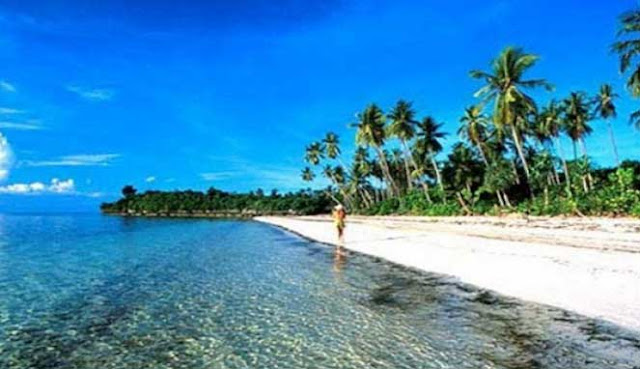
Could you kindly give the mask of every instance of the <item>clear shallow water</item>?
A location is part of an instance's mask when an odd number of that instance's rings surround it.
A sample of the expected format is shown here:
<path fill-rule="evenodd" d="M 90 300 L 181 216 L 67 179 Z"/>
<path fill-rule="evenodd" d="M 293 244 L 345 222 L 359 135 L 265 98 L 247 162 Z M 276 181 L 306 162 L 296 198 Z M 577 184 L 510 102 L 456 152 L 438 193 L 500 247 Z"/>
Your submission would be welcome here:
<path fill-rule="evenodd" d="M 4 216 L 0 216 L 0 368 L 429 368 L 640 368 L 640 335 L 605 323 L 581 317 L 560 310 L 506 298 L 436 275 L 415 272 L 368 257 L 350 254 L 337 260 L 329 247 L 306 241 L 269 226 L 253 222 L 193 220 L 155 220 L 92 216 Z"/>

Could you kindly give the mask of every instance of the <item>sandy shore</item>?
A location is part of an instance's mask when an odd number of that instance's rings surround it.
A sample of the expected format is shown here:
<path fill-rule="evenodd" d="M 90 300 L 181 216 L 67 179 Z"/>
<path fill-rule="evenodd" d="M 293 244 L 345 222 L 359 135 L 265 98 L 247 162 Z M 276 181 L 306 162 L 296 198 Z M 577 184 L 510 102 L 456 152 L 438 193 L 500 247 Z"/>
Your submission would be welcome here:
<path fill-rule="evenodd" d="M 430 218 L 418 217 L 349 217 L 344 246 L 354 251 L 383 258 L 396 263 L 423 270 L 457 277 L 464 282 L 522 299 L 555 306 L 588 316 L 602 319 L 640 331 L 640 221 L 629 219 L 611 219 L 535 218 L 530 219 L 475 217 Z M 287 229 L 319 242 L 335 244 L 337 240 L 330 219 L 325 216 L 311 217 L 258 217 L 257 220 Z"/>

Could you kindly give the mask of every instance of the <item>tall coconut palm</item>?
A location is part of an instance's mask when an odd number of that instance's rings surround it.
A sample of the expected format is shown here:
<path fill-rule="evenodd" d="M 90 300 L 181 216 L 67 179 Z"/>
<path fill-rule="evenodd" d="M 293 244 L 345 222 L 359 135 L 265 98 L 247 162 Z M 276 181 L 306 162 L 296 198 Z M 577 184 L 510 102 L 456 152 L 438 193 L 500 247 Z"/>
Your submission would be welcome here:
<path fill-rule="evenodd" d="M 305 167 L 302 171 L 302 179 L 307 182 L 312 182 L 315 177 L 315 175 L 309 167 Z"/>
<path fill-rule="evenodd" d="M 619 64 L 621 73 L 631 72 L 625 84 L 633 97 L 640 97 L 640 62 L 632 66 L 632 62 L 640 55 L 640 8 L 623 14 L 619 18 L 620 27 L 618 34 L 618 40 L 612 46 L 612 51 L 619 54 Z M 630 119 L 631 123 L 640 129 L 640 110 L 631 114 Z"/>
<path fill-rule="evenodd" d="M 370 104 L 363 112 L 358 115 L 358 122 L 354 125 L 357 129 L 356 139 L 357 143 L 368 147 L 372 147 L 377 153 L 379 163 L 389 190 L 399 196 L 398 188 L 393 179 L 390 173 L 388 162 L 383 151 L 383 146 L 386 140 L 386 119 L 382 110 L 376 104 Z"/>
<path fill-rule="evenodd" d="M 489 121 L 485 114 L 482 112 L 482 108 L 479 104 L 465 108 L 464 114 L 460 119 L 461 124 L 458 132 L 459 136 L 478 148 L 481 158 L 486 165 L 488 165 L 488 161 L 486 156 L 484 147 L 487 136 L 487 126 Z"/>
<path fill-rule="evenodd" d="M 418 124 L 417 139 L 416 145 L 423 146 L 428 155 L 436 175 L 437 182 L 444 194 L 444 186 L 442 182 L 442 177 L 437 163 L 434 156 L 442 150 L 442 146 L 439 140 L 444 138 L 446 134 L 440 130 L 443 125 L 438 123 L 431 117 L 426 117 Z"/>
<path fill-rule="evenodd" d="M 475 70 L 470 72 L 471 77 L 484 80 L 486 85 L 476 92 L 475 96 L 481 98 L 485 102 L 494 101 L 493 120 L 498 130 L 503 131 L 506 127 L 510 130 L 519 156 L 523 164 L 528 179 L 529 169 L 523 150 L 522 133 L 517 124 L 518 115 L 529 110 L 535 110 L 534 100 L 523 91 L 527 89 L 541 87 L 550 90 L 554 87 L 542 79 L 525 79 L 524 75 L 527 70 L 534 66 L 539 58 L 535 55 L 525 53 L 521 48 L 507 47 L 493 60 L 491 73 Z"/>
<path fill-rule="evenodd" d="M 577 158 L 576 142 L 580 144 L 583 156 L 581 167 L 583 185 L 586 193 L 592 185 L 592 178 L 589 170 L 588 157 L 586 146 L 584 138 L 592 132 L 592 128 L 588 125 L 592 117 L 590 111 L 590 104 L 584 92 L 572 92 L 569 97 L 563 101 L 564 119 L 564 127 L 567 134 L 572 140 L 574 148 L 574 158 Z"/>
<path fill-rule="evenodd" d="M 556 153 L 561 161 L 569 195 L 571 195 L 570 173 L 564 153 L 560 141 L 560 132 L 564 125 L 561 107 L 555 100 L 551 100 L 546 107 L 544 107 L 539 117 L 539 121 L 537 130 L 542 131 L 544 135 L 550 137 L 554 144 Z"/>
<path fill-rule="evenodd" d="M 411 171 L 410 168 L 410 162 L 413 167 L 414 171 L 418 169 L 414 159 L 408 147 L 407 142 L 413 139 L 415 132 L 415 127 L 416 123 L 415 116 L 415 112 L 412 107 L 411 103 L 400 99 L 388 115 L 390 122 L 388 129 L 388 135 L 391 137 L 397 137 L 401 144 L 404 151 L 404 164 L 407 180 L 407 185 L 409 189 L 413 188 Z"/>
<path fill-rule="evenodd" d="M 608 126 L 609 133 L 615 160 L 618 166 L 620 163 L 618 152 L 613 129 L 611 122 L 611 118 L 615 118 L 617 114 L 616 111 L 616 107 L 613 100 L 619 96 L 613 91 L 613 90 L 610 84 L 603 84 L 600 88 L 599 92 L 595 99 L 595 109 L 596 115 L 605 120 Z"/>
<path fill-rule="evenodd" d="M 340 164 L 340 166 L 336 167 L 335 170 L 341 170 L 344 175 L 344 169 L 342 169 L 344 166 L 342 162 L 339 158 L 341 151 L 339 145 L 339 139 L 338 135 L 332 132 L 328 132 L 325 137 L 322 141 L 325 153 L 327 158 L 337 160 Z M 338 187 L 348 203 L 350 203 L 351 199 L 349 194 L 346 190 L 343 181 L 342 183 L 336 180 L 339 174 L 333 171 L 333 179 L 337 187 Z"/>
<path fill-rule="evenodd" d="M 571 92 L 568 98 L 564 99 L 563 104 L 564 115 L 565 119 L 564 126 L 566 132 L 571 139 L 574 145 L 574 155 L 577 159 L 577 154 L 576 143 L 580 144 L 584 158 L 587 157 L 587 152 L 584 138 L 592 132 L 592 128 L 588 125 L 591 119 L 590 104 L 585 93 L 583 92 Z"/>
<path fill-rule="evenodd" d="M 325 156 L 324 147 L 320 142 L 314 142 L 306 147 L 305 157 L 305 161 L 313 165 L 318 165 Z"/>

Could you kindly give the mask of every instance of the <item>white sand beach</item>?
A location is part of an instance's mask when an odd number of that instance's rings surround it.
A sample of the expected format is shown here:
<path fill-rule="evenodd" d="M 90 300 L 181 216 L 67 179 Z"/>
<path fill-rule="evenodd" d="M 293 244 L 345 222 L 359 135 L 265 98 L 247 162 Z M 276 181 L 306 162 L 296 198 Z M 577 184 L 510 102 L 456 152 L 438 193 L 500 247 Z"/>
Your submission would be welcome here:
<path fill-rule="evenodd" d="M 409 217 L 354 217 L 348 219 L 344 246 L 350 250 L 378 257 L 410 267 L 456 277 L 464 282 L 521 299 L 550 305 L 573 311 L 586 316 L 603 319 L 640 332 L 640 221 L 631 219 L 575 218 L 528 218 L 457 217 L 443 218 Z M 260 217 L 255 220 L 278 226 L 323 243 L 336 244 L 335 230 L 328 216 L 308 217 Z"/>

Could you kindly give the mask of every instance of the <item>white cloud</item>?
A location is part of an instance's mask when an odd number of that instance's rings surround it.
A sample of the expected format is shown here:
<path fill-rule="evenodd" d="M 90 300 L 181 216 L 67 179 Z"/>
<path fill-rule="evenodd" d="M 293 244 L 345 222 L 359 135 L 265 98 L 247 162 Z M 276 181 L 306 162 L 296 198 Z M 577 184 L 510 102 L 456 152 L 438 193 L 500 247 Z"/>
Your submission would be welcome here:
<path fill-rule="evenodd" d="M 115 159 L 121 156 L 118 154 L 80 154 L 76 155 L 71 155 L 63 156 L 54 160 L 36 161 L 23 161 L 22 163 L 27 166 L 36 167 L 59 166 L 109 166 L 114 159 Z"/>
<path fill-rule="evenodd" d="M 229 171 L 225 171 L 227 172 L 212 172 L 200 173 L 201 178 L 202 178 L 206 181 L 217 181 L 231 178 L 240 174 L 239 172 Z"/>
<path fill-rule="evenodd" d="M 8 115 L 17 114 L 21 114 L 25 112 L 22 110 L 11 108 L 4 107 L 0 107 L 0 114 Z"/>
<path fill-rule="evenodd" d="M 44 128 L 44 127 L 40 125 L 38 121 L 17 122 L 9 121 L 0 121 L 0 128 L 3 129 L 26 130 L 40 130 Z"/>
<path fill-rule="evenodd" d="M 0 90 L 3 90 L 7 92 L 16 92 L 16 89 L 14 85 L 6 81 L 2 80 L 1 82 L 0 80 Z"/>
<path fill-rule="evenodd" d="M 150 176 L 146 178 L 145 181 L 145 182 L 150 183 L 151 183 L 155 181 L 156 181 L 156 177 L 154 176 Z"/>
<path fill-rule="evenodd" d="M 13 163 L 13 154 L 10 146 L 6 138 L 0 133 L 0 180 L 4 180 L 8 177 L 10 168 Z"/>
<path fill-rule="evenodd" d="M 61 180 L 55 178 L 51 180 L 51 184 L 48 189 L 52 192 L 61 193 L 71 192 L 73 191 L 75 187 L 73 179 Z"/>
<path fill-rule="evenodd" d="M 114 90 L 109 89 L 99 88 L 85 88 L 75 85 L 67 86 L 67 90 L 85 99 L 93 101 L 104 101 L 111 100 L 115 94 Z"/>
<path fill-rule="evenodd" d="M 41 182 L 21 183 L 12 184 L 4 186 L 0 186 L 0 194 L 42 194 L 46 193 L 61 194 L 75 194 L 75 185 L 73 179 L 61 180 L 53 178 L 48 185 Z"/>

